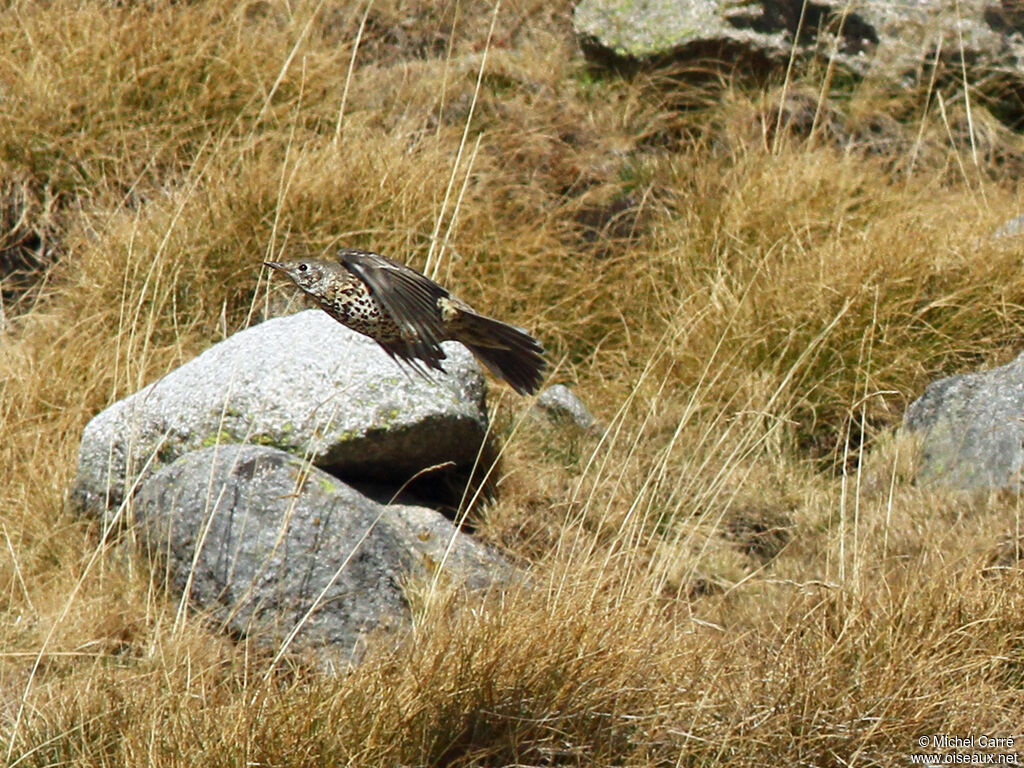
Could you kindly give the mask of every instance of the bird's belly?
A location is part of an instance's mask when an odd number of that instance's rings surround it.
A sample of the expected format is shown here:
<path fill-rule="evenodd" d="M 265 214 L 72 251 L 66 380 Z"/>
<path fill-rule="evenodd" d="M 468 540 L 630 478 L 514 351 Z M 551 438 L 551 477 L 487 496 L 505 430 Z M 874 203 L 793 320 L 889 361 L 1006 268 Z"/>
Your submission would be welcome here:
<path fill-rule="evenodd" d="M 320 302 L 322 308 L 337 321 L 358 332 L 380 341 L 400 340 L 401 336 L 398 326 L 366 289 L 360 285 L 338 291 L 334 296 Z"/>

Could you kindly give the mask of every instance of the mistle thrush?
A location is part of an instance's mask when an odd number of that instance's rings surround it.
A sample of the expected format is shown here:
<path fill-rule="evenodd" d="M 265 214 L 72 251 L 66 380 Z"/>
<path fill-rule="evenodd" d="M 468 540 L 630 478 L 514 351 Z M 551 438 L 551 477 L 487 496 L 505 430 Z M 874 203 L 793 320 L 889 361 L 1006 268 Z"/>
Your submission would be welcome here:
<path fill-rule="evenodd" d="M 505 381 L 519 394 L 531 394 L 539 388 L 546 365 L 541 344 L 524 330 L 480 314 L 440 285 L 410 267 L 378 254 L 356 249 L 345 248 L 338 251 L 337 260 L 314 259 L 282 262 L 267 261 L 266 265 L 284 273 L 303 291 L 314 299 L 322 310 L 344 325 L 373 339 L 394 359 L 429 378 L 429 369 L 443 371 L 441 362 L 446 356 L 439 342 L 450 340 L 460 341 L 498 378 Z"/>

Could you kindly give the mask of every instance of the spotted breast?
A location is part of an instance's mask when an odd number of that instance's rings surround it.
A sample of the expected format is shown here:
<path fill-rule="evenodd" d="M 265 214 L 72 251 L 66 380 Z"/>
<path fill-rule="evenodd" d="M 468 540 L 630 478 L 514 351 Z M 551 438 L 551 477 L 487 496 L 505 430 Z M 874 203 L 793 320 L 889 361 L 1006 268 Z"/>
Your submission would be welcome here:
<path fill-rule="evenodd" d="M 349 281 L 338 281 L 325 285 L 320 294 L 315 297 L 321 308 L 336 320 L 358 332 L 362 333 L 380 341 L 400 340 L 402 336 L 400 329 L 393 319 L 383 309 L 364 283 L 354 278 Z"/>

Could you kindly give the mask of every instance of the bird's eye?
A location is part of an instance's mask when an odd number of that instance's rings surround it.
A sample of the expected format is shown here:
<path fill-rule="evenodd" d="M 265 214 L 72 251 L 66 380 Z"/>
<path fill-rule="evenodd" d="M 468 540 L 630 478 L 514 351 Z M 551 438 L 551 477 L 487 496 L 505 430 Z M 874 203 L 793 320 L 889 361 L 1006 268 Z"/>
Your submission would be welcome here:
<path fill-rule="evenodd" d="M 298 271 L 303 273 L 307 271 L 308 269 L 308 265 L 304 263 L 303 263 L 298 266 Z"/>

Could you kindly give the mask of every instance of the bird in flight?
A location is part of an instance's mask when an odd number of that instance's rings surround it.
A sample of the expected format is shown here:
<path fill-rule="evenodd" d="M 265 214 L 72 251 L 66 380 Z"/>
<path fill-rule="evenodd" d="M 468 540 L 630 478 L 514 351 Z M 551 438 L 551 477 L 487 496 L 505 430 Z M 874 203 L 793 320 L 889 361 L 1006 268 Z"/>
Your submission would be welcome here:
<path fill-rule="evenodd" d="M 266 265 L 285 274 L 323 310 L 340 323 L 375 340 L 392 358 L 429 379 L 429 370 L 443 371 L 440 361 L 447 357 L 439 343 L 448 340 L 460 341 L 498 378 L 506 382 L 519 394 L 532 394 L 538 390 L 546 365 L 544 351 L 539 342 L 524 330 L 481 314 L 434 281 L 408 266 L 376 253 L 343 247 L 337 254 L 337 260 L 317 259 L 280 262 L 266 261 Z"/>

